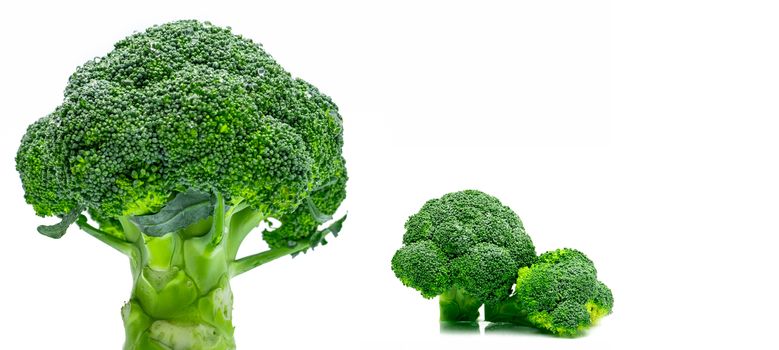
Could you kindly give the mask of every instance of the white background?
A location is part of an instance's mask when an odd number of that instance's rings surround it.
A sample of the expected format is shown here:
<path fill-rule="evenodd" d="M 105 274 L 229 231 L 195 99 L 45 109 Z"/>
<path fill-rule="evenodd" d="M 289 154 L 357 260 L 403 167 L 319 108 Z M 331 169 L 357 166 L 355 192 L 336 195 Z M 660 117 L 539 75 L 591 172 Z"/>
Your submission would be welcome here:
<path fill-rule="evenodd" d="M 711 347 L 776 348 L 777 302 L 778 131 L 779 61 L 777 6 L 772 1 L 654 1 L 636 5 L 626 1 L 408 2 L 267 3 L 135 1 L 120 4 L 28 1 L 0 4 L 0 96 L 3 118 L 0 133 L 3 233 L 0 256 L 0 319 L 4 349 L 119 349 L 124 339 L 119 309 L 129 295 L 131 280 L 126 259 L 74 228 L 61 241 L 37 235 L 34 227 L 43 222 L 24 201 L 13 158 L 26 126 L 57 107 L 69 74 L 87 59 L 107 53 L 118 39 L 151 25 L 184 18 L 206 19 L 260 42 L 288 71 L 313 83 L 337 102 L 345 120 L 345 153 L 351 177 L 344 207 L 350 213 L 341 236 L 312 254 L 275 262 L 234 279 L 236 338 L 240 349 L 304 348 L 597 349 Z M 519 214 L 540 251 L 568 246 L 585 251 L 596 263 L 600 276 L 615 292 L 615 311 L 583 339 L 559 339 L 527 332 L 472 335 L 439 334 L 436 303 L 401 285 L 389 269 L 389 260 L 401 242 L 404 221 L 428 199 L 463 188 L 477 188 L 497 196 Z M 258 234 L 247 241 L 263 249 Z"/>

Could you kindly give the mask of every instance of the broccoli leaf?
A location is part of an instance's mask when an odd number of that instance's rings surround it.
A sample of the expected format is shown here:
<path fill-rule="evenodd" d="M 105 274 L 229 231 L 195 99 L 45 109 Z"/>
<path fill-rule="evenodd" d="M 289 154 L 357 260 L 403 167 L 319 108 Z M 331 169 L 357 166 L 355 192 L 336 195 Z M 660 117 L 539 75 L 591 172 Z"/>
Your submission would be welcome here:
<path fill-rule="evenodd" d="M 321 224 L 326 222 L 332 219 L 333 216 L 322 213 L 313 202 L 309 196 L 305 201 L 308 208 L 312 216 L 317 223 Z"/>
<path fill-rule="evenodd" d="M 206 193 L 191 190 L 180 193 L 157 213 L 147 215 L 131 217 L 131 220 L 138 226 L 141 231 L 150 236 L 158 237 L 184 228 L 194 223 L 204 219 L 212 215 L 214 208 L 214 202 L 212 196 Z"/>
<path fill-rule="evenodd" d="M 335 237 L 337 237 L 339 233 L 342 228 L 343 223 L 346 219 L 347 218 L 347 214 L 344 215 L 344 216 L 334 222 L 329 226 L 322 231 L 326 231 L 330 233 Z"/>
<path fill-rule="evenodd" d="M 327 240 L 326 242 L 325 237 L 329 232 L 335 237 L 337 237 L 347 216 L 345 215 L 334 222 L 326 228 L 317 232 L 311 236 L 309 241 L 310 243 L 311 249 L 313 249 L 319 245 L 327 245 Z"/>
<path fill-rule="evenodd" d="M 37 228 L 38 232 L 42 234 L 51 238 L 57 239 L 62 237 L 66 232 L 68 227 L 75 222 L 78 218 L 80 214 L 84 209 L 83 207 L 79 207 L 73 209 L 67 214 L 63 216 L 61 222 L 53 225 L 39 225 Z"/>

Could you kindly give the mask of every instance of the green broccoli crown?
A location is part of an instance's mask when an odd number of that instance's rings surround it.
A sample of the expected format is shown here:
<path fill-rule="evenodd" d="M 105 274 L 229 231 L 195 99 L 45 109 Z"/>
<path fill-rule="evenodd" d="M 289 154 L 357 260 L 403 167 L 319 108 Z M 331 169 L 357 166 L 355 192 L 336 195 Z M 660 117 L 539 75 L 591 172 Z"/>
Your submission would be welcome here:
<path fill-rule="evenodd" d="M 430 200 L 406 222 L 406 232 L 403 238 L 404 246 L 397 251 L 392 261 L 392 268 L 396 275 L 405 285 L 417 289 L 427 298 L 434 297 L 455 286 L 463 289 L 471 295 L 483 301 L 505 299 L 509 294 L 518 268 L 532 264 L 535 260 L 535 249 L 518 216 L 496 198 L 476 190 L 467 190 L 447 194 L 439 199 Z"/>
<path fill-rule="evenodd" d="M 240 201 L 289 225 L 268 239 L 275 244 L 314 232 L 319 222 L 294 211 L 308 198 L 322 215 L 332 214 L 345 196 L 346 169 L 342 155 L 342 122 L 336 105 L 316 88 L 284 71 L 259 45 L 226 29 L 193 20 L 184 20 L 153 27 L 123 39 L 105 56 L 88 61 L 73 73 L 65 90 L 63 103 L 50 114 L 32 124 L 24 136 L 16 158 L 27 201 L 40 216 L 63 215 L 78 208 L 87 208 L 99 222 L 118 216 L 148 213 L 159 209 L 177 193 L 190 189 L 223 194 L 228 203 Z"/>
<path fill-rule="evenodd" d="M 564 248 L 542 254 L 536 263 L 529 267 L 524 267 L 519 270 L 514 297 L 521 313 L 526 314 L 531 324 L 557 335 L 574 336 L 596 323 L 598 319 L 610 313 L 613 305 L 613 299 L 610 289 L 597 279 L 596 270 L 591 260 L 577 250 Z"/>

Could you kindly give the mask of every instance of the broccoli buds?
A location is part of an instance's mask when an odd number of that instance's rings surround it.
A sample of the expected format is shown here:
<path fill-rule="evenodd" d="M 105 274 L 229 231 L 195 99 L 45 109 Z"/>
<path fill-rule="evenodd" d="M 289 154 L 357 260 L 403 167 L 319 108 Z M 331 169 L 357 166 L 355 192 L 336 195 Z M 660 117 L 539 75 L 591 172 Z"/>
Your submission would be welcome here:
<path fill-rule="evenodd" d="M 516 214 L 493 197 L 475 190 L 445 194 L 442 198 L 430 200 L 406 222 L 406 232 L 403 238 L 404 246 L 397 251 L 392 259 L 392 269 L 403 284 L 417 290 L 426 298 L 439 297 L 441 321 L 475 321 L 479 315 L 478 309 L 485 304 L 485 321 L 504 322 L 534 327 L 558 336 L 576 336 L 612 311 L 613 299 L 610 289 L 597 279 L 594 264 L 582 253 L 573 249 L 561 249 L 536 256 L 533 244 Z"/>
<path fill-rule="evenodd" d="M 220 192 L 228 203 L 241 202 L 283 222 L 290 221 L 296 232 L 284 231 L 296 239 L 315 230 L 313 221 L 302 220 L 294 212 L 307 199 L 311 199 L 323 213 L 331 215 L 345 196 L 346 169 L 341 153 L 343 143 L 341 118 L 336 105 L 315 87 L 285 71 L 261 46 L 226 29 L 197 21 L 185 20 L 152 27 L 119 41 L 109 54 L 86 62 L 69 77 L 61 106 L 29 127 L 20 145 L 16 159 L 27 202 L 42 216 L 64 216 L 77 208 L 88 208 L 91 217 L 101 222 L 122 216 L 154 213 L 166 205 L 177 193 L 192 190 L 208 193 Z M 268 240 L 276 245 L 278 233 Z"/>
<path fill-rule="evenodd" d="M 478 309 L 484 302 L 499 301 L 508 297 L 517 269 L 532 264 L 535 259 L 535 249 L 518 216 L 510 209 L 491 196 L 475 190 L 467 190 L 448 194 L 439 199 L 430 200 L 406 222 L 406 233 L 403 238 L 404 246 L 398 250 L 392 260 L 392 268 L 398 278 L 406 285 L 420 291 L 423 297 L 430 298 L 440 295 L 441 321 L 474 321 L 478 316 Z"/>
<path fill-rule="evenodd" d="M 529 325 L 559 336 L 575 336 L 595 324 L 601 318 L 610 313 L 613 305 L 613 297 L 610 289 L 596 278 L 596 270 L 591 260 L 577 250 L 564 248 L 542 254 L 536 263 L 529 267 L 524 267 L 519 270 L 514 294 L 507 301 L 485 305 L 485 320 L 496 322 L 508 322 Z"/>

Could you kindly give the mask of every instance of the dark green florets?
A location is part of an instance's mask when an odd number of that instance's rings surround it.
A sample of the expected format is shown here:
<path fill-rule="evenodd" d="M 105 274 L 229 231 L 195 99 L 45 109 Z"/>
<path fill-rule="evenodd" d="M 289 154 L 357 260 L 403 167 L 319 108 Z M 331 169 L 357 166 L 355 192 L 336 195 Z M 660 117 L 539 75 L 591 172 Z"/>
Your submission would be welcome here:
<path fill-rule="evenodd" d="M 403 238 L 404 245 L 396 254 L 392 262 L 393 271 L 404 284 L 420 291 L 424 297 L 433 297 L 454 287 L 461 288 L 471 296 L 482 301 L 503 299 L 508 296 L 518 268 L 532 264 L 535 260 L 535 249 L 518 216 L 509 208 L 503 205 L 494 197 L 475 190 L 448 193 L 441 198 L 427 201 L 417 214 L 412 215 L 405 224 L 406 232 Z M 426 268 L 449 274 L 446 278 L 423 279 L 418 275 L 426 273 Z M 413 254 L 422 254 L 418 258 Z"/>
<path fill-rule="evenodd" d="M 458 285 L 471 295 L 481 301 L 494 301 L 504 299 L 510 294 L 512 285 L 516 275 L 515 262 L 507 249 L 489 243 L 481 243 L 471 248 L 466 254 L 455 259 L 452 265 L 454 279 Z"/>
<path fill-rule="evenodd" d="M 555 251 L 545 253 L 540 256 L 537 263 L 519 270 L 515 293 L 511 300 L 532 325 L 557 335 L 574 336 L 596 323 L 598 319 L 610 313 L 613 305 L 613 299 L 610 289 L 597 280 L 596 271 L 592 261 L 579 251 L 572 249 L 560 249 Z"/>
<path fill-rule="evenodd" d="M 427 201 L 419 211 L 408 219 L 402 247 L 396 252 L 392 260 L 392 270 L 404 285 L 417 289 L 426 299 L 439 295 L 440 321 L 471 322 L 478 320 L 480 306 L 484 305 L 485 320 L 492 322 L 504 322 L 534 327 L 559 336 L 576 336 L 612 311 L 613 297 L 610 289 L 597 279 L 597 272 L 592 261 L 582 253 L 573 249 L 560 249 L 544 253 L 536 258 L 534 245 L 516 214 L 493 197 L 475 190 L 466 190 L 445 195 L 441 198 Z"/>
<path fill-rule="evenodd" d="M 275 235 L 280 236 L 289 231 L 293 237 L 310 231 L 311 223 L 291 213 L 308 197 L 325 213 L 332 214 L 344 196 L 346 173 L 342 156 L 342 124 L 336 105 L 314 87 L 284 71 L 258 44 L 208 23 L 187 20 L 156 26 L 118 42 L 109 54 L 86 63 L 70 77 L 62 106 L 29 127 L 17 155 L 17 168 L 21 176 L 26 198 L 40 216 L 62 215 L 78 207 L 88 208 L 98 220 L 158 210 L 178 192 L 189 189 L 221 192 L 229 202 L 241 200 L 269 216 L 289 218 L 290 228 Z"/>
<path fill-rule="evenodd" d="M 321 186 L 313 190 L 308 198 L 292 212 L 286 213 L 277 219 L 284 223 L 281 227 L 270 231 L 264 231 L 262 235 L 271 248 L 288 246 L 291 241 L 295 241 L 309 237 L 316 232 L 319 226 L 324 222 L 330 219 L 346 196 L 346 179 L 345 167 L 338 171 L 334 180 Z"/>
<path fill-rule="evenodd" d="M 17 166 L 25 191 L 25 198 L 28 203 L 32 203 L 37 213 L 43 215 L 65 214 L 76 208 L 79 204 L 67 192 L 60 190 L 67 187 L 66 179 L 68 174 L 65 155 L 67 148 L 56 138 L 60 134 L 56 131 L 59 126 L 58 110 L 51 114 L 38 120 L 29 126 L 26 133 L 22 139 L 17 158 Z"/>
<path fill-rule="evenodd" d="M 450 262 L 443 252 L 433 243 L 429 241 L 422 241 L 406 245 L 398 250 L 392 258 L 391 264 L 398 277 L 404 285 L 417 289 L 426 298 L 432 298 L 445 292 L 451 283 Z"/>
<path fill-rule="evenodd" d="M 473 248 L 476 243 L 476 237 L 472 228 L 455 220 L 448 220 L 435 227 L 431 235 L 431 240 L 439 247 L 450 257 L 454 257 L 461 256 L 467 253 L 469 249 Z"/>

